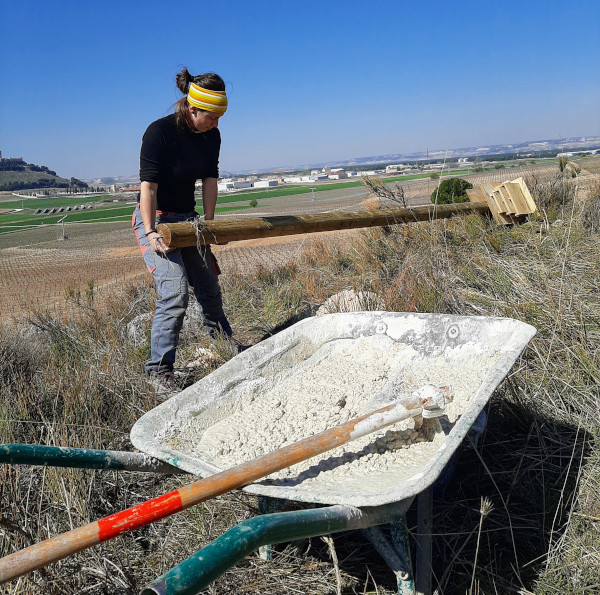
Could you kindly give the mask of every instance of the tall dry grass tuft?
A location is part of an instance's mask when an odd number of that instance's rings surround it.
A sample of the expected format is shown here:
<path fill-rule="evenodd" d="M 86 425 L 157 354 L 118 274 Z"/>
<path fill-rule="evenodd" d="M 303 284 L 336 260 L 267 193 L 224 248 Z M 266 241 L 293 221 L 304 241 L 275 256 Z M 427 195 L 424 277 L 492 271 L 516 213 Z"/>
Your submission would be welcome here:
<path fill-rule="evenodd" d="M 581 212 L 581 222 L 585 229 L 592 233 L 598 233 L 600 230 L 600 182 L 597 181 L 592 187 L 588 198 L 583 204 Z"/>
<path fill-rule="evenodd" d="M 537 206 L 539 212 L 550 222 L 552 222 L 566 215 L 569 208 L 572 204 L 575 196 L 576 184 L 576 180 L 566 176 L 562 170 L 549 180 L 540 178 L 535 172 L 525 177 L 525 181 Z"/>

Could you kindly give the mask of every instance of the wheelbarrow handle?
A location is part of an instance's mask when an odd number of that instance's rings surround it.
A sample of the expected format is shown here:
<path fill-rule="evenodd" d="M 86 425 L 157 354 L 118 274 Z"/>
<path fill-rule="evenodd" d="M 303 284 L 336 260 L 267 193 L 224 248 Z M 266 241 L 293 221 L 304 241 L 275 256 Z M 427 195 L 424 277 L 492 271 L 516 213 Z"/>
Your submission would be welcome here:
<path fill-rule="evenodd" d="M 172 474 L 182 473 L 182 470 L 149 455 L 135 452 L 38 445 L 36 444 L 0 444 L 0 463 L 53 466 L 64 467 L 96 469 L 107 469 Z"/>
<path fill-rule="evenodd" d="M 0 584 L 11 580 L 129 531 L 137 529 L 237 488 L 243 487 L 259 479 L 402 420 L 422 414 L 424 406 L 429 407 L 420 393 L 416 391 L 398 403 L 389 405 L 355 419 L 252 460 L 195 482 L 84 526 L 70 531 L 31 546 L 0 559 Z"/>

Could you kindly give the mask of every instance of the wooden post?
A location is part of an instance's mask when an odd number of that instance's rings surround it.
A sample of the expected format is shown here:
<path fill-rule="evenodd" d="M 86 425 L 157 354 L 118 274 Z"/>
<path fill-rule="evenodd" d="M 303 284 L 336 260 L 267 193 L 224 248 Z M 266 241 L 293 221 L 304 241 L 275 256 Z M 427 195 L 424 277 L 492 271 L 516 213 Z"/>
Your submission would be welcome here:
<path fill-rule="evenodd" d="M 330 212 L 315 214 L 276 216 L 201 222 L 196 226 L 192 223 L 159 224 L 157 231 L 163 236 L 166 246 L 175 248 L 211 244 L 221 244 L 234 241 L 289 235 L 379 226 L 385 227 L 396 224 L 447 218 L 457 215 L 476 214 L 490 214 L 489 204 L 482 202 L 467 202 L 467 203 L 421 206 L 408 209 L 403 208 L 372 211 L 348 212 Z"/>

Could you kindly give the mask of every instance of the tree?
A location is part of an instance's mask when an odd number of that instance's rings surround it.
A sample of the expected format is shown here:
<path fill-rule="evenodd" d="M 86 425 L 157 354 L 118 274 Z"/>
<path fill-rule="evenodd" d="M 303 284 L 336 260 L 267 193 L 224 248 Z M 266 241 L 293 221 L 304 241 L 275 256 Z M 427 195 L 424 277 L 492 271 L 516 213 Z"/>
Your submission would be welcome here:
<path fill-rule="evenodd" d="M 431 197 L 431 202 L 437 204 L 448 204 L 465 202 L 469 200 L 465 190 L 473 188 L 473 185 L 469 182 L 461 178 L 451 178 L 441 182 L 437 189 L 432 192 Z"/>

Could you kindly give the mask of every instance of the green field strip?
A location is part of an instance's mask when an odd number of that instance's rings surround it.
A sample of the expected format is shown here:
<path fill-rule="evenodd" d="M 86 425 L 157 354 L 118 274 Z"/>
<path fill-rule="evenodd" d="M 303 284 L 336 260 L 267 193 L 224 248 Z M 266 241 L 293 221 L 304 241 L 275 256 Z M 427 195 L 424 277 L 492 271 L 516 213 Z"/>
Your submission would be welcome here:
<path fill-rule="evenodd" d="M 72 223 L 97 223 L 110 221 L 115 222 L 121 222 L 130 221 L 134 210 L 133 204 L 126 207 L 115 207 L 78 212 L 62 213 L 50 215 L 30 215 L 24 216 L 21 214 L 0 216 L 0 232 L 14 231 L 39 227 L 50 226 L 57 225 L 59 220 L 67 215 L 68 217 L 65 221 L 65 227 Z M 246 205 L 242 205 L 231 207 L 218 207 L 215 213 L 224 213 L 252 208 Z M 203 209 L 197 209 L 202 216 Z"/>
<path fill-rule="evenodd" d="M 271 190 L 253 190 L 229 196 L 230 195 L 219 194 L 219 202 L 228 203 L 247 201 L 254 199 L 258 200 L 266 198 L 272 198 L 300 194 L 304 194 L 312 192 L 311 187 L 316 192 L 320 192 L 361 186 L 363 184 L 362 180 L 353 181 L 327 184 L 328 183 L 317 186 L 289 186 L 281 187 Z M 386 183 L 419 179 L 429 178 L 432 172 L 427 173 L 388 177 L 380 178 Z M 459 171 L 445 172 L 441 173 L 440 178 L 470 174 L 473 170 L 457 170 Z"/>
<path fill-rule="evenodd" d="M 109 195 L 103 194 L 91 197 L 85 197 L 73 195 L 54 197 L 27 198 L 19 199 L 15 195 L 15 200 L 5 201 L 0 202 L 0 209 L 5 209 L 26 208 L 35 210 L 39 208 L 58 208 L 72 206 L 78 206 L 82 204 L 92 204 L 105 202 L 109 201 L 113 204 L 113 198 Z"/>

